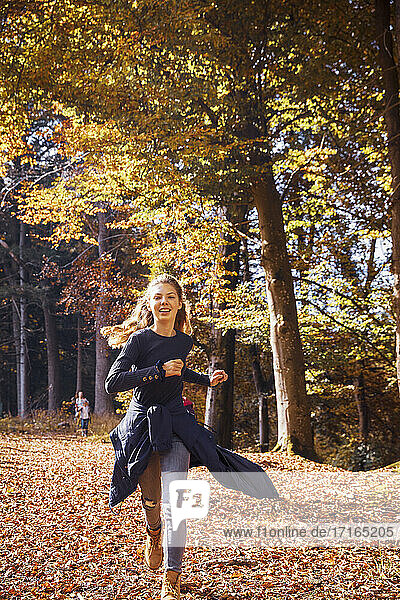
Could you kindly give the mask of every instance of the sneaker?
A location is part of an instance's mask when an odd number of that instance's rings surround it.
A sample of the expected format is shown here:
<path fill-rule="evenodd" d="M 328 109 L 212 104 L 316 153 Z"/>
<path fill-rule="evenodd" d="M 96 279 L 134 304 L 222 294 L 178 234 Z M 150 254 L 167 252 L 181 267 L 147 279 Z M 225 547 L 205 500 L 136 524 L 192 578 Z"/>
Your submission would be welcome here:
<path fill-rule="evenodd" d="M 172 570 L 167 570 L 164 574 L 162 586 L 161 596 L 161 600 L 180 600 L 180 573 Z"/>
<path fill-rule="evenodd" d="M 159 568 L 162 562 L 163 558 L 163 552 L 161 540 L 161 525 L 160 528 L 156 530 L 152 530 L 146 527 L 146 540 L 144 553 L 144 557 L 146 564 L 150 569 L 155 570 Z"/>

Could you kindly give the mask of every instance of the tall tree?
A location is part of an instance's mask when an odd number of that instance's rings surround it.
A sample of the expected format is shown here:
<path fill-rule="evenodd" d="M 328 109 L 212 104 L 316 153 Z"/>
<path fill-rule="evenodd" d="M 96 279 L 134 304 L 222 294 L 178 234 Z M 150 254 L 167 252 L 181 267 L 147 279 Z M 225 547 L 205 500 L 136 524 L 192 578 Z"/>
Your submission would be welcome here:
<path fill-rule="evenodd" d="M 278 447 L 285 448 L 289 445 L 294 452 L 311 456 L 313 447 L 310 417 L 310 408 L 306 392 L 304 358 L 300 338 L 292 277 L 287 253 L 281 202 L 272 177 L 264 186 L 258 185 L 255 193 L 260 222 L 262 245 L 262 262 L 266 273 L 268 302 L 270 314 L 271 344 L 273 354 L 275 383 L 278 418 Z"/>
<path fill-rule="evenodd" d="M 82 321 L 80 312 L 78 312 L 76 318 L 77 342 L 77 352 L 76 357 L 77 355 L 76 366 L 76 385 L 75 389 L 76 393 L 82 390 L 82 329 L 81 331 L 82 325 Z"/>
<path fill-rule="evenodd" d="M 396 362 L 398 387 L 400 393 L 400 131 L 399 88 L 398 65 L 395 61 L 393 39 L 391 25 L 391 5 L 390 0 L 376 0 L 375 5 L 376 27 L 377 42 L 379 50 L 378 56 L 382 71 L 385 108 L 384 115 L 387 132 L 387 149 L 391 167 L 392 185 L 391 208 L 391 228 L 393 249 L 392 260 L 392 266 L 394 278 L 394 310 L 396 321 Z M 400 5 L 398 0 L 395 3 L 396 9 L 395 30 L 397 42 L 400 48 Z"/>
<path fill-rule="evenodd" d="M 256 343 L 250 346 L 250 352 L 252 359 L 252 367 L 253 377 L 258 399 L 258 413 L 259 435 L 259 440 L 260 452 L 265 452 L 269 450 L 270 434 L 270 428 L 268 408 L 268 395 L 272 390 L 263 373 L 260 362 L 259 349 Z"/>
<path fill-rule="evenodd" d="M 236 328 L 229 328 L 225 331 L 212 324 L 210 335 L 210 370 L 224 369 L 228 375 L 228 381 L 217 388 L 208 388 L 207 392 L 205 416 L 205 423 L 216 431 L 218 443 L 230 449 L 232 445 L 234 385 L 236 335 Z M 223 262 L 223 274 L 222 287 L 227 290 L 234 290 L 239 280 L 240 254 L 240 238 L 225 234 L 220 247 L 221 258 Z M 245 203 L 238 203 L 237 206 L 224 207 L 219 210 L 234 227 L 240 225 L 245 217 L 248 207 Z M 211 310 L 217 312 L 227 310 L 227 304 L 225 300 L 218 302 L 213 297 Z"/>
<path fill-rule="evenodd" d="M 55 412 L 59 410 L 61 406 L 60 383 L 60 375 L 59 354 L 57 328 L 57 320 L 54 306 L 49 297 L 44 297 L 42 304 L 43 308 L 47 353 L 48 383 L 48 412 Z"/>
<path fill-rule="evenodd" d="M 107 341 L 101 334 L 101 330 L 107 323 L 107 313 L 106 278 L 104 266 L 106 259 L 108 250 L 107 243 L 108 234 L 106 225 L 107 219 L 104 207 L 100 206 L 97 216 L 98 224 L 98 252 L 100 268 L 99 269 L 99 292 L 97 300 L 95 321 L 96 343 L 96 364 L 95 387 L 95 404 L 94 411 L 98 414 L 104 414 L 113 412 L 112 396 L 106 393 L 104 383 L 110 367 L 111 354 Z"/>

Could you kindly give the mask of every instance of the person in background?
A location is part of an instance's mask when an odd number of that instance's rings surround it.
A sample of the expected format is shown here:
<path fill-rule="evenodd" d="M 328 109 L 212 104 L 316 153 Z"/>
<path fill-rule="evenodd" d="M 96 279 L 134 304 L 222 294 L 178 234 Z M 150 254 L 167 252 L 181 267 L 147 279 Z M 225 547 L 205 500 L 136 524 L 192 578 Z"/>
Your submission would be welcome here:
<path fill-rule="evenodd" d="M 75 419 L 79 419 L 80 417 L 80 409 L 83 404 L 83 394 L 80 390 L 79 392 L 76 392 L 75 397 L 74 403 L 75 415 Z"/>
<path fill-rule="evenodd" d="M 90 408 L 88 400 L 86 398 L 82 398 L 82 403 L 79 409 L 80 413 L 81 428 L 82 434 L 83 437 L 87 437 L 88 433 L 88 426 L 90 419 Z M 79 393 L 82 394 L 82 392 Z"/>

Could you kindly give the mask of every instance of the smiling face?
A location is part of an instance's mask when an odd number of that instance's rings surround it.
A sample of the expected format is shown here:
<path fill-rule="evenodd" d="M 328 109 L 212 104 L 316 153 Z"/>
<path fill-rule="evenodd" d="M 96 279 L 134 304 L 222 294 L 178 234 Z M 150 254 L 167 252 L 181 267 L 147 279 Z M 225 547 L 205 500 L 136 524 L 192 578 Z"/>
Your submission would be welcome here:
<path fill-rule="evenodd" d="M 160 283 L 151 287 L 149 295 L 148 308 L 152 312 L 155 322 L 157 321 L 164 324 L 170 323 L 174 324 L 176 315 L 179 309 L 182 308 L 182 303 L 175 288 L 171 284 L 165 283 Z"/>

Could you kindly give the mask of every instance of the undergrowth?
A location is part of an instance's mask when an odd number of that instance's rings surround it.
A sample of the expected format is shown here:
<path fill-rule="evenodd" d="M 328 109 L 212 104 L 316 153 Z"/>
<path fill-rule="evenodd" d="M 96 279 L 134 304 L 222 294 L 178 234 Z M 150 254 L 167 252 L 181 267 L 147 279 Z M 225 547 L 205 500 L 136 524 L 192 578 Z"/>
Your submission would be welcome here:
<path fill-rule="evenodd" d="M 69 434 L 81 436 L 80 424 L 80 420 L 73 417 L 73 415 L 61 411 L 54 413 L 48 413 L 43 410 L 34 410 L 29 413 L 26 418 L 7 416 L 0 419 L 0 432 L 9 433 L 38 434 Z M 87 437 L 105 442 L 109 442 L 109 432 L 121 421 L 122 415 L 111 414 L 109 415 L 91 415 Z"/>

